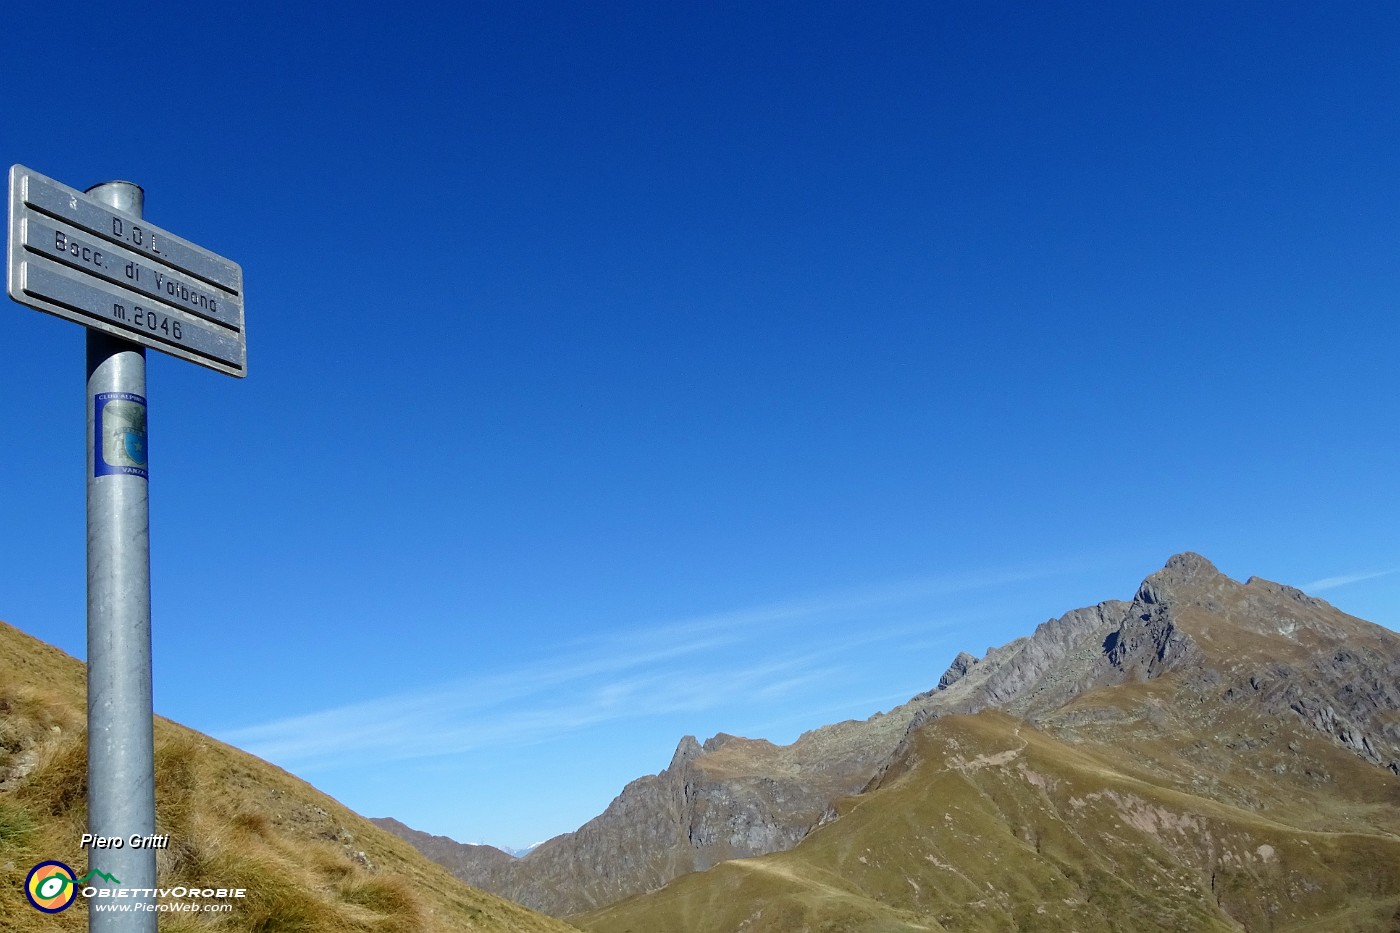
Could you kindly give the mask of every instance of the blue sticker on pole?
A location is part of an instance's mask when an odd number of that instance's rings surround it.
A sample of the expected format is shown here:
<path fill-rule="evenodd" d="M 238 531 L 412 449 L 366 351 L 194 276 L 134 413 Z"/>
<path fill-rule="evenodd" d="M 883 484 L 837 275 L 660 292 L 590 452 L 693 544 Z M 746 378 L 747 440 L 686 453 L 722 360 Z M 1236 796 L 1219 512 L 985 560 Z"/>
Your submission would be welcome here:
<path fill-rule="evenodd" d="M 143 396 L 125 392 L 98 393 L 95 397 L 94 475 L 129 475 L 148 478 L 147 450 L 147 403 Z"/>

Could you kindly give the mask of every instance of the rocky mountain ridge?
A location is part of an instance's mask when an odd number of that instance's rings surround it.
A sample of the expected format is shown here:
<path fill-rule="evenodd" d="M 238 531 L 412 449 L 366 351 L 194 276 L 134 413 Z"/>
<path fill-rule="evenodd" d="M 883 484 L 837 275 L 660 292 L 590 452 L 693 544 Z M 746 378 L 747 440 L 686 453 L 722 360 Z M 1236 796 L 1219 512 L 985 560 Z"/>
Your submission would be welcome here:
<path fill-rule="evenodd" d="M 979 659 L 961 652 L 933 688 L 887 714 L 812 730 L 788 747 L 720 734 L 704 743 L 685 736 L 665 771 L 631 782 L 602 814 L 575 832 L 546 842 L 524 859 L 506 861 L 438 846 L 440 862 L 473 884 L 557 916 L 595 909 L 729 860 L 789 850 L 837 815 L 837 800 L 881 785 L 924 725 L 944 717 L 999 710 L 1032 724 L 1069 724 L 1076 698 L 1110 687 L 1146 683 L 1170 675 L 1225 703 L 1244 704 L 1262 716 L 1292 718 L 1373 765 L 1397 771 L 1400 756 L 1400 636 L 1348 616 L 1293 588 L 1251 577 L 1244 585 L 1225 577 L 1205 558 L 1186 552 L 1143 581 L 1131 601 L 1112 600 L 1067 613 Z"/>
<path fill-rule="evenodd" d="M 596 933 L 788 933 L 793 930 L 968 931 L 1377 931 L 1400 931 L 1400 788 L 1395 755 L 1400 706 L 1400 635 L 1346 615 L 1293 588 L 1253 578 L 1238 584 L 1195 555 L 1179 555 L 1141 585 L 1133 600 L 1069 614 L 978 661 L 959 663 L 864 793 L 835 802 L 830 817 L 791 850 L 687 875 L 663 888 L 573 920 Z"/>

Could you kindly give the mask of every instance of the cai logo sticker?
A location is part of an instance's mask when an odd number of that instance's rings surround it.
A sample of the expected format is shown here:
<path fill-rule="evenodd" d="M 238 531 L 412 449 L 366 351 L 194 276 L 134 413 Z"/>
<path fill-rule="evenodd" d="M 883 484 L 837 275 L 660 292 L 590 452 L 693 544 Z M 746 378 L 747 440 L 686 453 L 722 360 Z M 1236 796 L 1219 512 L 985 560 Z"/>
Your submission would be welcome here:
<path fill-rule="evenodd" d="M 147 478 L 147 452 L 146 399 L 130 392 L 97 393 L 95 400 L 94 475 L 131 475 Z"/>

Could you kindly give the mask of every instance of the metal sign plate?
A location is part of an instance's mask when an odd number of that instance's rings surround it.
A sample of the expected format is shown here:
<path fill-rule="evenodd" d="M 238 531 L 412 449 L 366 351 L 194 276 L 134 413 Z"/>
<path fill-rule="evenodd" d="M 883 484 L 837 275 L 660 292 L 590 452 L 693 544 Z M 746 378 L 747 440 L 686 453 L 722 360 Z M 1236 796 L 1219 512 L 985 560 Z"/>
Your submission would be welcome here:
<path fill-rule="evenodd" d="M 246 343 L 242 267 L 150 224 L 104 206 L 87 195 L 20 165 L 13 165 L 9 177 L 8 293 L 14 301 L 235 376 L 246 376 Z"/>

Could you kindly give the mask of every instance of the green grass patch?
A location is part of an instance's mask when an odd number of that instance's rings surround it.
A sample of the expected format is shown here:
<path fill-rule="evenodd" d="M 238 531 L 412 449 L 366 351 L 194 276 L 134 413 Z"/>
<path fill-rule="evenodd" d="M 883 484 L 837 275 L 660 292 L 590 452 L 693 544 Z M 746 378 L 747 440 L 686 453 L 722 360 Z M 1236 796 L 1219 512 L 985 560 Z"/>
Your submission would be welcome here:
<path fill-rule="evenodd" d="M 37 824 L 29 810 L 13 800 L 6 797 L 0 797 L 0 850 L 9 851 L 22 850 L 26 848 L 35 831 Z"/>

